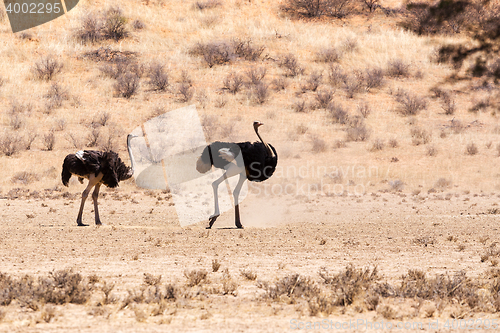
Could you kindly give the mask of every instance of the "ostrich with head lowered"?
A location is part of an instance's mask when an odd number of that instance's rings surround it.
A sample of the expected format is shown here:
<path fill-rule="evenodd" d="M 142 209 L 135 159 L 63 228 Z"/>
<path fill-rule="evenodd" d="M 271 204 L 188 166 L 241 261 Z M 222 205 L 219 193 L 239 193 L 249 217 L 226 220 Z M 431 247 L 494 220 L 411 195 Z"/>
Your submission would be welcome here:
<path fill-rule="evenodd" d="M 218 200 L 218 187 L 221 182 L 230 177 L 239 175 L 239 180 L 233 192 L 235 212 L 235 224 L 237 228 L 243 228 L 240 220 L 239 205 L 238 197 L 243 184 L 246 179 L 250 181 L 259 182 L 264 181 L 272 176 L 276 168 L 278 158 L 275 148 L 271 145 L 266 143 L 261 137 L 258 132 L 258 128 L 264 124 L 256 121 L 252 124 L 256 133 L 261 142 L 256 142 L 252 143 L 248 142 L 234 143 L 216 141 L 207 146 L 203 151 L 197 162 L 196 167 L 197 171 L 201 173 L 205 173 L 209 171 L 212 166 L 225 170 L 224 174 L 212 183 L 214 194 L 214 213 L 209 219 L 209 225 L 206 229 L 210 229 L 220 214 Z M 240 153 L 242 158 L 237 158 Z M 240 161 L 243 160 L 243 165 Z"/>
<path fill-rule="evenodd" d="M 113 188 L 117 187 L 119 182 L 131 178 L 134 173 L 134 162 L 130 146 L 130 140 L 135 136 L 129 134 L 127 138 L 127 146 L 131 161 L 131 167 L 126 166 L 115 152 L 111 151 L 105 151 L 81 150 L 74 154 L 70 154 L 65 157 L 61 175 L 63 184 L 67 186 L 72 175 L 77 176 L 79 181 L 83 184 L 84 178 L 89 180 L 88 185 L 83 192 L 79 212 L 77 218 L 77 222 L 78 226 L 87 226 L 81 222 L 85 202 L 92 188 L 95 187 L 92 196 L 94 205 L 95 219 L 95 225 L 101 225 L 99 214 L 97 200 L 100 186 L 104 184 L 108 187 Z"/>

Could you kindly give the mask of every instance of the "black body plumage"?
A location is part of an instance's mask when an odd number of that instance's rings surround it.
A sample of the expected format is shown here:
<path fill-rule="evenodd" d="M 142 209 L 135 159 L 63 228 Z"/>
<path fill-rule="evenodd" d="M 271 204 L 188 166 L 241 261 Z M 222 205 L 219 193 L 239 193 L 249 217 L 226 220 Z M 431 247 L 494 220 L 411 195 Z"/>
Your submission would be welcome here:
<path fill-rule="evenodd" d="M 94 174 L 96 176 L 100 173 L 104 174 L 101 182 L 108 187 L 113 188 L 118 186 L 119 181 L 125 180 L 131 178 L 132 174 L 131 169 L 122 162 L 117 153 L 110 151 L 105 152 L 99 151 L 85 150 L 80 158 L 75 154 L 70 154 L 64 159 L 62 173 L 62 181 L 65 186 L 68 186 L 69 180 L 73 174 L 86 179 L 90 174 Z"/>
<path fill-rule="evenodd" d="M 225 148 L 229 150 L 236 157 L 241 151 L 247 178 L 247 180 L 258 182 L 264 181 L 271 177 L 275 170 L 277 165 L 277 154 L 275 148 L 269 144 L 270 150 L 271 148 L 275 156 L 268 156 L 268 152 L 265 145 L 261 142 L 249 142 L 233 143 L 216 141 L 207 146 L 202 152 L 201 159 L 204 164 L 211 165 L 217 168 L 224 169 L 230 162 L 219 156 L 218 150 Z"/>

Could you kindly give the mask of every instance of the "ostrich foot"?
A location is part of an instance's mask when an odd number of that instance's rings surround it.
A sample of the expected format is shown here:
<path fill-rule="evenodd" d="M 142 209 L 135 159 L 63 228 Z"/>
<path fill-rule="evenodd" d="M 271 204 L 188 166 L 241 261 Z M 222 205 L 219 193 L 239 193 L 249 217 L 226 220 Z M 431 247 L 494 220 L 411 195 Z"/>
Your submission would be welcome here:
<path fill-rule="evenodd" d="M 77 221 L 77 225 L 80 226 L 88 226 L 88 224 L 84 224 L 80 221 Z"/>
<path fill-rule="evenodd" d="M 236 222 L 235 224 L 238 229 L 244 229 L 243 225 L 239 222 Z"/>
<path fill-rule="evenodd" d="M 213 215 L 210 217 L 209 218 L 209 226 L 205 228 L 207 229 L 211 229 L 211 228 L 217 219 L 220 215 L 218 213 L 217 215 Z"/>
<path fill-rule="evenodd" d="M 102 226 L 102 225 L 101 221 L 97 221 L 95 222 L 96 226 Z"/>

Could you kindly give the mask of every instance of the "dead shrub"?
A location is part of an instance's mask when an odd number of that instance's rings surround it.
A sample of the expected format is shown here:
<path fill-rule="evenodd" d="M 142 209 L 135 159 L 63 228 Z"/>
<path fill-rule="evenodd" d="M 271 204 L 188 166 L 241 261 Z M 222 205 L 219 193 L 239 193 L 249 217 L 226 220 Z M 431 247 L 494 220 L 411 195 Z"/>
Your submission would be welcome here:
<path fill-rule="evenodd" d="M 479 150 L 477 146 L 472 142 L 466 146 L 466 154 L 472 156 L 478 154 Z"/>
<path fill-rule="evenodd" d="M 438 152 L 436 147 L 432 145 L 428 145 L 430 146 L 427 146 L 426 150 L 426 154 L 429 156 L 434 157 L 436 156 Z"/>
<path fill-rule="evenodd" d="M 221 265 L 218 261 L 219 260 L 215 259 L 213 260 L 212 261 L 212 270 L 213 272 L 217 272 L 219 269 Z"/>
<path fill-rule="evenodd" d="M 51 130 L 51 131 L 43 136 L 43 142 L 45 150 L 50 151 L 52 151 L 54 148 L 56 140 L 56 138 L 53 130 Z"/>
<path fill-rule="evenodd" d="M 399 59 L 393 59 L 388 62 L 387 67 L 387 74 L 392 77 L 397 77 L 406 78 L 410 76 L 410 65 L 404 62 L 403 60 Z"/>
<path fill-rule="evenodd" d="M 235 94 L 239 92 L 243 87 L 243 77 L 235 72 L 230 72 L 232 73 L 228 74 L 224 80 L 222 90 L 225 90 L 229 92 L 234 95 Z"/>
<path fill-rule="evenodd" d="M 199 43 L 191 50 L 191 54 L 201 56 L 210 69 L 211 68 L 216 65 L 221 65 L 226 64 L 232 61 L 235 57 L 235 55 L 231 46 L 231 45 L 226 42 L 210 42 L 205 44 Z"/>
<path fill-rule="evenodd" d="M 321 83 L 322 79 L 322 75 L 321 72 L 317 71 L 312 73 L 311 73 L 305 83 L 301 85 L 301 89 L 304 94 L 307 91 L 311 91 L 315 92 Z"/>
<path fill-rule="evenodd" d="M 250 90 L 251 98 L 258 104 L 264 104 L 266 101 L 269 95 L 269 91 L 268 86 L 267 84 L 262 82 L 256 85 Z"/>
<path fill-rule="evenodd" d="M 372 268 L 359 269 L 355 268 L 352 264 L 347 266 L 344 270 L 336 274 L 331 274 L 324 266 L 320 269 L 319 274 L 323 281 L 333 292 L 333 304 L 337 306 L 347 306 L 353 304 L 357 297 L 368 291 L 372 284 L 373 284 L 380 279 L 378 272 L 377 267 Z"/>
<path fill-rule="evenodd" d="M 407 116 L 414 116 L 418 114 L 422 110 L 427 109 L 427 102 L 425 98 L 416 95 L 406 91 L 398 90 L 395 96 L 395 99 L 400 105 L 399 109 L 402 115 Z"/>
<path fill-rule="evenodd" d="M 151 274 L 147 273 L 144 273 L 144 284 L 150 286 L 158 286 L 161 282 L 162 277 L 161 275 L 155 276 Z"/>
<path fill-rule="evenodd" d="M 190 287 L 196 286 L 201 284 L 207 282 L 207 278 L 208 272 L 205 270 L 184 270 L 184 275 L 187 279 L 187 285 Z"/>
<path fill-rule="evenodd" d="M 371 69 L 367 69 L 365 72 L 364 78 L 366 87 L 366 90 L 369 91 L 374 88 L 376 89 L 379 88 L 383 87 L 383 86 L 385 82 L 384 78 L 384 74 L 385 74 L 383 70 L 379 68 L 375 68 Z"/>
<path fill-rule="evenodd" d="M 103 27 L 103 23 L 101 19 L 97 14 L 93 13 L 89 13 L 82 19 L 81 26 L 76 32 L 75 35 L 76 39 L 83 44 L 96 43 L 103 39 L 102 29 Z"/>
<path fill-rule="evenodd" d="M 381 139 L 375 139 L 370 150 L 373 151 L 379 151 L 383 150 L 385 145 L 383 140 Z"/>
<path fill-rule="evenodd" d="M 36 62 L 32 68 L 32 73 L 36 79 L 49 81 L 53 79 L 56 75 L 62 71 L 63 65 L 56 57 L 52 55 L 47 55 L 49 56 L 43 57 Z"/>
<path fill-rule="evenodd" d="M 397 148 L 399 145 L 397 139 L 390 139 L 388 142 L 388 146 L 392 148 Z"/>
<path fill-rule="evenodd" d="M 48 100 L 46 107 L 47 113 L 54 109 L 61 107 L 63 102 L 64 101 L 69 99 L 69 95 L 66 89 L 61 87 L 58 83 L 53 83 L 45 96 Z"/>
<path fill-rule="evenodd" d="M 126 57 L 118 57 L 112 61 L 107 63 L 99 68 L 102 73 L 106 76 L 113 79 L 118 79 L 125 74 L 130 73 L 134 74 L 138 77 L 142 77 L 144 72 L 144 67 L 133 59 Z"/>
<path fill-rule="evenodd" d="M 137 19 L 133 21 L 132 24 L 133 29 L 137 31 L 137 30 L 141 30 L 145 28 L 146 28 L 146 26 L 144 22 L 139 19 Z"/>
<path fill-rule="evenodd" d="M 137 93 L 140 86 L 140 77 L 136 74 L 131 72 L 127 72 L 119 77 L 116 82 L 113 86 L 116 95 L 128 99 Z"/>
<path fill-rule="evenodd" d="M 351 75 L 347 76 L 346 76 L 343 82 L 343 87 L 346 93 L 348 98 L 354 98 L 354 96 L 362 90 L 363 86 L 363 77 L 361 73 L 356 73 L 356 72 Z"/>
<path fill-rule="evenodd" d="M 4 132 L 4 133 L 0 138 L 0 152 L 6 156 L 11 156 L 17 153 L 21 148 L 22 144 L 22 140 L 20 136 L 14 133 Z"/>
<path fill-rule="evenodd" d="M 149 79 L 148 84 L 153 91 L 159 91 L 163 92 L 167 90 L 169 86 L 169 76 L 165 69 L 165 65 L 158 63 L 154 63 L 149 66 L 148 77 Z"/>
<path fill-rule="evenodd" d="M 359 103 L 357 107 L 357 111 L 359 112 L 362 117 L 366 119 L 371 112 L 371 108 L 370 108 L 368 103 Z"/>
<path fill-rule="evenodd" d="M 410 134 L 412 138 L 412 144 L 416 146 L 423 144 L 426 144 L 430 142 L 432 137 L 430 132 L 422 128 L 415 126 L 410 129 Z"/>
<path fill-rule="evenodd" d="M 319 286 L 308 277 L 304 277 L 298 274 L 293 274 L 284 277 L 273 285 L 266 282 L 258 281 L 257 286 L 265 291 L 264 296 L 266 298 L 274 300 L 279 300 L 282 295 L 292 299 L 297 298 L 311 298 L 319 294 L 320 290 Z"/>
<path fill-rule="evenodd" d="M 308 112 L 309 108 L 305 100 L 303 99 L 293 101 L 292 108 L 295 112 L 302 113 Z"/>
<path fill-rule="evenodd" d="M 11 178 L 11 182 L 14 183 L 18 184 L 27 185 L 39 180 L 40 178 L 38 175 L 32 172 L 24 171 L 20 172 L 18 172 Z"/>
<path fill-rule="evenodd" d="M 311 151 L 314 153 L 321 153 L 326 151 L 327 147 L 326 141 L 316 136 L 312 136 L 311 139 L 312 146 Z"/>
<path fill-rule="evenodd" d="M 311 17 L 330 16 L 336 18 L 342 18 L 347 16 L 353 10 L 352 6 L 353 2 L 352 0 L 287 0 L 284 5 L 281 6 L 281 10 L 292 15 L 297 16 Z"/>
<path fill-rule="evenodd" d="M 328 78 L 328 83 L 333 86 L 335 87 L 339 87 L 343 85 L 347 78 L 347 76 L 344 72 L 340 65 L 335 64 L 331 64 L 329 67 Z"/>
<path fill-rule="evenodd" d="M 218 0 L 208 0 L 206 1 L 199 1 L 195 2 L 195 8 L 201 10 L 211 9 L 222 6 L 222 3 Z"/>
<path fill-rule="evenodd" d="M 441 98 L 441 104 L 444 111 L 446 115 L 452 115 L 455 113 L 456 109 L 456 105 L 455 101 L 451 96 L 449 93 L 444 93 Z"/>
<path fill-rule="evenodd" d="M 339 51 L 334 47 L 330 47 L 328 48 L 324 48 L 317 52 L 315 56 L 315 58 L 317 62 L 328 63 L 338 62 L 339 60 L 341 55 Z"/>
<path fill-rule="evenodd" d="M 258 275 L 251 270 L 244 269 L 246 270 L 240 270 L 240 274 L 247 280 L 251 281 L 255 281 Z"/>
<path fill-rule="evenodd" d="M 331 90 L 318 90 L 316 93 L 315 98 L 318 104 L 318 107 L 326 109 L 330 103 L 333 99 L 335 93 Z"/>
<path fill-rule="evenodd" d="M 348 111 L 344 109 L 344 108 L 340 105 L 333 102 L 328 105 L 327 109 L 326 109 L 330 117 L 334 123 L 343 124 L 347 124 L 349 120 L 349 115 Z"/>
<path fill-rule="evenodd" d="M 288 82 L 286 78 L 282 76 L 272 80 L 271 84 L 272 84 L 274 90 L 277 91 L 285 90 L 287 88 L 288 84 Z"/>
<path fill-rule="evenodd" d="M 446 189 L 448 189 L 452 187 L 452 180 L 450 179 L 443 178 L 439 178 L 434 185 L 434 188 L 436 188 L 442 191 Z"/>
<path fill-rule="evenodd" d="M 305 69 L 301 67 L 296 58 L 293 54 L 289 54 L 283 55 L 279 58 L 278 62 L 279 66 L 285 70 L 285 71 L 284 75 L 288 77 L 295 77 L 299 75 L 303 74 Z"/>
<path fill-rule="evenodd" d="M 232 39 L 232 46 L 234 54 L 239 58 L 244 59 L 248 61 L 257 61 L 263 52 L 265 48 L 262 46 L 257 46 L 253 45 L 251 39 L 244 40 L 236 39 Z"/>
<path fill-rule="evenodd" d="M 346 141 L 352 141 L 356 142 L 361 141 L 365 141 L 369 138 L 370 134 L 370 132 L 367 128 L 363 123 L 360 123 L 355 126 L 347 128 L 346 133 Z"/>
<path fill-rule="evenodd" d="M 261 83 L 262 83 L 263 80 L 266 74 L 266 68 L 264 67 L 251 67 L 246 73 L 247 78 L 248 80 L 248 84 L 251 85 L 255 86 Z"/>

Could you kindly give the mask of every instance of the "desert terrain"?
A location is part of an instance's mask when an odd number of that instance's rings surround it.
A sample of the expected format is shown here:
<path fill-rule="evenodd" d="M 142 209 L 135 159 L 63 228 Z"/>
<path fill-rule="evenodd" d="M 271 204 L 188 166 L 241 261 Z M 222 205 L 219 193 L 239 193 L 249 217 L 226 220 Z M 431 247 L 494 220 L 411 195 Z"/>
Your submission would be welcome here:
<path fill-rule="evenodd" d="M 374 331 L 383 330 L 441 331 L 475 329 L 497 330 L 500 318 L 500 254 L 498 230 L 500 173 L 497 168 L 500 151 L 498 55 L 485 53 L 484 73 L 476 75 L 477 59 L 469 56 L 458 67 L 439 58 L 443 45 L 475 46 L 479 43 L 464 21 L 448 19 L 445 32 L 419 34 L 412 30 L 414 15 L 402 1 L 347 2 L 342 10 L 334 6 L 313 17 L 293 8 L 294 1 L 98 1 L 82 1 L 61 19 L 13 35 L 2 7 L 0 19 L 0 204 L 0 332 L 14 332 L 206 332 Z M 243 229 L 234 228 L 234 210 L 225 211 L 208 231 L 208 216 L 199 216 L 199 222 L 182 228 L 170 190 L 143 189 L 132 179 L 121 182 L 117 189 L 101 188 L 99 210 L 103 226 L 95 226 L 91 197 L 87 201 L 82 220 L 88 227 L 77 227 L 76 218 L 84 186 L 74 176 L 66 188 L 61 183 L 61 168 L 64 157 L 81 149 L 115 150 L 128 166 L 126 135 L 148 120 L 189 105 L 195 105 L 207 141 L 257 141 L 251 124 L 255 119 L 264 123 L 259 132 L 278 151 L 278 168 L 266 182 L 249 184 L 249 193 L 241 204 Z M 488 3 L 489 13 L 500 13 L 495 2 Z"/>

